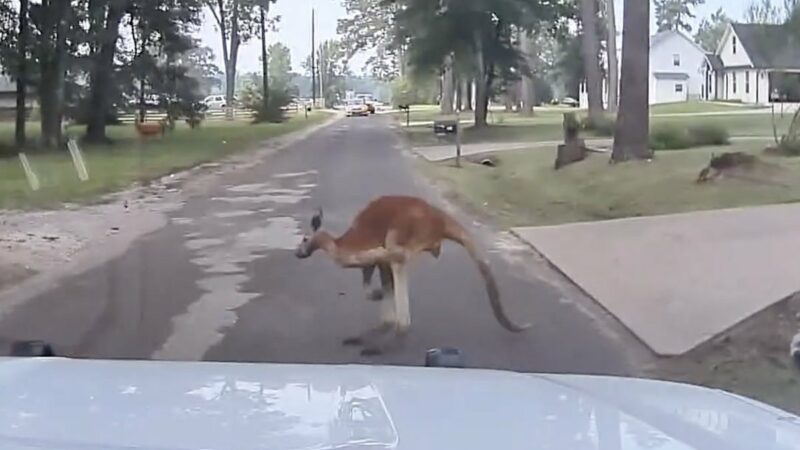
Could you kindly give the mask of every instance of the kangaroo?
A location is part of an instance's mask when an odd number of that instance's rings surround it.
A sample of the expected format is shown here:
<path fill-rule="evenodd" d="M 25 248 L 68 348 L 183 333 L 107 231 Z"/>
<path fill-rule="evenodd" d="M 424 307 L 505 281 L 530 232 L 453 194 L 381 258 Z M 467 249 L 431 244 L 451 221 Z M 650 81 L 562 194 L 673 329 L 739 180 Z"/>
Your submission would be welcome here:
<path fill-rule="evenodd" d="M 712 153 L 711 158 L 708 165 L 701 170 L 696 180 L 696 183 L 704 183 L 715 179 L 723 175 L 727 172 L 731 172 L 738 168 L 746 170 L 751 170 L 757 161 L 755 156 L 742 152 L 726 152 L 718 156 Z"/>
<path fill-rule="evenodd" d="M 492 310 L 500 325 L 512 332 L 520 332 L 529 328 L 530 324 L 518 325 L 509 319 L 500 300 L 497 284 L 486 259 L 480 254 L 474 241 L 467 231 L 450 215 L 419 198 L 407 196 L 382 196 L 372 201 L 356 215 L 349 229 L 337 239 L 322 229 L 322 209 L 311 218 L 311 234 L 304 236 L 295 253 L 298 258 L 307 258 L 320 249 L 327 253 L 339 266 L 347 268 L 361 268 L 365 288 L 369 289 L 370 281 L 376 268 L 380 271 L 382 290 L 368 293 L 368 298 L 376 300 L 390 296 L 393 302 L 382 301 L 382 324 L 358 337 L 345 340 L 343 344 L 363 344 L 367 337 L 394 331 L 395 337 L 402 337 L 406 335 L 411 324 L 408 291 L 407 264 L 418 254 L 427 252 L 438 258 L 443 240 L 451 240 L 463 246 L 476 265 L 483 278 Z M 361 353 L 368 354 L 380 353 L 380 348 L 368 347 Z"/>

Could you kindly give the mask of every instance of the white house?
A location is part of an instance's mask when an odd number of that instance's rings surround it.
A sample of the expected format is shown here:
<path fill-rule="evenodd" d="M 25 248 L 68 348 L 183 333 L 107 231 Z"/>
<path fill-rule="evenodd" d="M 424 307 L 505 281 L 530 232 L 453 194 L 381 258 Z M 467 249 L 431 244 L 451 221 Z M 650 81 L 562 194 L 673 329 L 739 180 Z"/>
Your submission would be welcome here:
<path fill-rule="evenodd" d="M 732 23 L 728 25 L 714 54 L 708 55 L 703 71 L 707 86 L 703 99 L 714 100 L 739 101 L 750 104 L 767 104 L 774 100 L 798 102 L 800 98 L 800 91 L 798 87 L 800 79 L 800 41 L 780 25 Z"/>
<path fill-rule="evenodd" d="M 688 37 L 679 31 L 671 30 L 658 33 L 651 37 L 649 63 L 649 104 L 678 102 L 701 99 L 704 90 L 705 82 L 703 75 L 703 69 L 707 63 L 706 52 Z"/>
<path fill-rule="evenodd" d="M 649 104 L 677 102 L 700 99 L 703 95 L 705 85 L 704 70 L 707 60 L 705 51 L 695 43 L 689 37 L 678 31 L 668 30 L 652 35 L 650 41 L 649 64 Z M 585 91 L 585 85 L 581 83 L 580 92 L 580 101 L 581 107 L 586 108 L 588 104 Z M 603 86 L 603 98 L 605 103 L 606 95 L 605 80 Z M 617 59 L 621 67 L 621 54 Z"/>

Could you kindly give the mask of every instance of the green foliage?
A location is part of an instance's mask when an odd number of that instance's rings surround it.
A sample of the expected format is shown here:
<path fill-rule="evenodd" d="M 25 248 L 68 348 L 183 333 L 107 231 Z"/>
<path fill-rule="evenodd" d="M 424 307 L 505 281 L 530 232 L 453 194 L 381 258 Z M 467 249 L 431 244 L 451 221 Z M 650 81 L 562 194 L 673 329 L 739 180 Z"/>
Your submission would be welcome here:
<path fill-rule="evenodd" d="M 654 150 L 671 150 L 684 149 L 701 146 L 712 146 L 725 145 L 729 144 L 729 133 L 725 128 L 717 124 L 711 123 L 702 123 L 685 127 L 674 125 L 655 126 L 650 133 L 650 148 Z"/>
<path fill-rule="evenodd" d="M 689 32 L 693 31 L 690 22 L 695 16 L 692 10 L 696 6 L 704 4 L 706 0 L 654 0 L 657 29 L 659 32 L 667 30 L 675 30 Z"/>
<path fill-rule="evenodd" d="M 289 90 L 292 78 L 291 69 L 291 56 L 289 48 L 281 42 L 277 42 L 270 45 L 268 49 L 268 60 L 269 82 L 270 86 L 280 90 Z"/>
<path fill-rule="evenodd" d="M 364 65 L 376 79 L 383 80 L 392 80 L 400 74 L 402 48 L 395 43 L 395 35 L 394 14 L 397 9 L 397 5 L 388 3 L 383 0 L 344 0 L 342 3 L 347 13 L 346 17 L 338 20 L 337 27 L 337 33 L 342 36 L 342 42 L 347 50 L 347 56 L 351 57 L 358 52 L 367 51 L 370 55 Z"/>
<path fill-rule="evenodd" d="M 392 99 L 392 103 L 395 107 L 399 105 L 424 104 L 435 104 L 438 93 L 438 80 L 432 76 L 426 76 L 418 75 L 411 77 L 398 77 L 391 83 Z"/>
<path fill-rule="evenodd" d="M 588 116 L 583 119 L 581 123 L 581 128 L 588 131 L 592 131 L 599 136 L 607 136 L 609 137 L 614 135 L 616 123 L 616 119 L 615 115 L 605 114 L 594 120 Z"/>
<path fill-rule="evenodd" d="M 346 49 L 340 41 L 336 40 L 326 40 L 319 44 L 316 53 L 316 58 L 315 65 L 317 72 L 317 86 L 318 92 L 324 100 L 326 107 L 332 107 L 337 100 L 344 97 L 345 85 L 345 79 L 350 73 Z M 311 65 L 310 55 L 303 65 L 310 75 Z"/>
<path fill-rule="evenodd" d="M 703 123 L 699 124 L 688 126 L 688 133 L 693 146 L 715 146 L 728 145 L 730 142 L 730 136 L 728 130 L 720 124 L 710 123 Z"/>
<path fill-rule="evenodd" d="M 650 148 L 654 150 L 670 150 L 685 149 L 692 146 L 689 135 L 686 129 L 671 125 L 666 126 L 658 126 L 653 128 L 650 133 Z"/>
<path fill-rule="evenodd" d="M 708 17 L 702 19 L 694 36 L 694 41 L 704 49 L 709 52 L 714 52 L 719 44 L 727 26 L 731 21 L 720 7 L 719 8 Z"/>
<path fill-rule="evenodd" d="M 245 107 L 256 111 L 255 123 L 265 122 L 278 123 L 284 122 L 286 119 L 284 108 L 293 100 L 289 90 L 284 88 L 279 88 L 275 86 L 270 86 L 269 93 L 268 104 L 265 108 L 263 101 L 262 86 L 255 84 L 250 84 L 240 90 L 241 100 Z"/>

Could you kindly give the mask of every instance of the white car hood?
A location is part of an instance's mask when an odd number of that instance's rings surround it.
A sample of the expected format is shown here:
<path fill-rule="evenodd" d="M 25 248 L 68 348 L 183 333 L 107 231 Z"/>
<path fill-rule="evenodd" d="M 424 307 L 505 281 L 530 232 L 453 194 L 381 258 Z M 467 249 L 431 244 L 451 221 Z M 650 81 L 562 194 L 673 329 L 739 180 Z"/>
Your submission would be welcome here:
<path fill-rule="evenodd" d="M 800 448 L 800 418 L 765 405 L 719 391 L 673 383 L 622 378 L 560 375 L 532 375 L 496 371 L 397 367 L 156 362 L 77 360 L 54 358 L 26 359 L 0 358 L 0 449 L 259 449 L 300 450 L 380 448 L 422 449 L 683 450 L 787 450 Z"/>

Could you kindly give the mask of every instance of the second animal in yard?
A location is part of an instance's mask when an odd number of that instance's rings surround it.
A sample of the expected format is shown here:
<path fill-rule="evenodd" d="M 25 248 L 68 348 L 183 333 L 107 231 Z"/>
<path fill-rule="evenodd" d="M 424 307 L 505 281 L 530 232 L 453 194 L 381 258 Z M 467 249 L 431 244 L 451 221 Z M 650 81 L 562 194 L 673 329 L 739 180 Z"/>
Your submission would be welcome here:
<path fill-rule="evenodd" d="M 355 217 L 349 229 L 339 237 L 334 237 L 322 229 L 322 210 L 318 211 L 311 220 L 311 234 L 304 237 L 296 251 L 297 258 L 307 258 L 317 250 L 325 251 L 340 267 L 362 268 L 364 285 L 368 288 L 375 269 L 379 270 L 382 289 L 368 292 L 368 297 L 374 300 L 382 300 L 382 324 L 357 337 L 345 340 L 344 344 L 365 345 L 363 354 L 379 353 L 382 347 L 370 341 L 393 331 L 398 338 L 406 335 L 411 324 L 407 272 L 409 262 L 418 254 L 426 252 L 436 257 L 440 255 L 442 241 L 450 240 L 462 245 L 475 263 L 483 279 L 493 313 L 500 324 L 509 331 L 518 332 L 528 329 L 529 325 L 517 325 L 509 319 L 500 300 L 497 284 L 486 259 L 478 250 L 474 241 L 467 231 L 450 215 L 419 198 L 407 196 L 383 196 L 372 201 Z"/>

